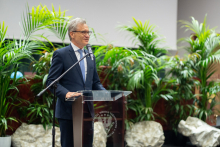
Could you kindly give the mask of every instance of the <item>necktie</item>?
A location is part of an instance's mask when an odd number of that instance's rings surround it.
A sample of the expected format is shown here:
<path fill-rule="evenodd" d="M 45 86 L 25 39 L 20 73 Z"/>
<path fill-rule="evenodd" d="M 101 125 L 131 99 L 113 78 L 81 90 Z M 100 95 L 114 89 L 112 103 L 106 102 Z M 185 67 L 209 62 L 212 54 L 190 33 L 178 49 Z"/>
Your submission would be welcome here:
<path fill-rule="evenodd" d="M 83 78 L 83 79 L 85 83 L 85 70 L 84 59 L 80 61 L 80 66 Z M 80 60 L 83 56 L 83 51 L 84 50 L 80 49 L 78 51 L 80 54 Z"/>

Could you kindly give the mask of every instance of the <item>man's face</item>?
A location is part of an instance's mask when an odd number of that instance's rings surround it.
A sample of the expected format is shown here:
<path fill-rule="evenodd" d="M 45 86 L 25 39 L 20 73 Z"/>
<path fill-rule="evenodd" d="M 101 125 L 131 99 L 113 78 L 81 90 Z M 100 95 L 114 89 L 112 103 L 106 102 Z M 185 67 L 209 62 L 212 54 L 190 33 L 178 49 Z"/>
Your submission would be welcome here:
<path fill-rule="evenodd" d="M 88 44 L 89 40 L 90 37 L 88 33 L 84 34 L 80 32 L 70 32 L 70 33 L 72 40 L 71 40 L 73 44 L 82 49 L 82 48 Z M 77 30 L 75 31 L 84 31 L 88 32 L 89 30 L 88 26 L 85 24 L 78 24 L 77 26 Z"/>

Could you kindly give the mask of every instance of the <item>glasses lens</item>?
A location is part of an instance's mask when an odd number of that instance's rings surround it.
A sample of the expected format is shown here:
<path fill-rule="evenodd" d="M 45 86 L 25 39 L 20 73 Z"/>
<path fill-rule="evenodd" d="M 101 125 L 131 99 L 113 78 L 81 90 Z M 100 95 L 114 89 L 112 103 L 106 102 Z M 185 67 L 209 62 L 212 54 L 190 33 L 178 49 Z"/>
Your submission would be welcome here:
<path fill-rule="evenodd" d="M 87 31 L 89 32 L 85 31 L 81 31 L 81 33 L 84 35 L 88 35 L 86 34 L 91 35 L 92 33 L 92 31 Z M 79 32 L 80 32 L 80 31 L 79 30 Z"/>

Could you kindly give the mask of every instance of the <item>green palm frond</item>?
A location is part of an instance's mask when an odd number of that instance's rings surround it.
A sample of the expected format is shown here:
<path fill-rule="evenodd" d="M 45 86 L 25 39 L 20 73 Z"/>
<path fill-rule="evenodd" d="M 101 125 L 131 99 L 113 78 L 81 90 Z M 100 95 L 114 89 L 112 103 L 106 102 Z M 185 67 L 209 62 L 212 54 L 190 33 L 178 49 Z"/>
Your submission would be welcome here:
<path fill-rule="evenodd" d="M 61 12 L 61 10 L 59 6 L 59 10 L 57 13 L 55 10 L 53 4 L 52 7 L 53 10 L 52 11 L 55 16 L 55 17 L 60 18 L 64 18 L 62 19 L 58 19 L 55 24 L 54 22 L 52 25 L 53 26 L 48 28 L 64 43 L 65 38 L 68 30 L 68 22 L 72 16 L 66 16 L 65 13 L 67 11 Z"/>
<path fill-rule="evenodd" d="M 140 70 L 136 71 L 131 71 L 131 76 L 128 82 L 128 88 L 132 90 L 139 89 L 145 88 L 144 87 L 144 81 L 145 83 L 144 78 L 144 72 L 143 70 Z"/>
<path fill-rule="evenodd" d="M 155 31 L 156 25 L 149 25 L 150 21 L 148 20 L 147 20 L 143 23 L 139 20 L 137 20 L 133 17 L 135 24 L 130 26 L 122 26 L 118 27 L 123 31 L 127 31 L 129 32 L 134 36 L 130 38 L 132 39 L 132 41 L 135 45 L 137 44 L 139 45 L 139 49 L 149 54 L 153 55 L 157 57 L 161 56 L 167 53 L 166 49 L 164 48 L 159 47 L 159 45 L 165 40 L 159 35 L 158 34 L 156 30 Z"/>
<path fill-rule="evenodd" d="M 5 24 L 3 20 L 2 25 L 0 22 L 0 46 L 1 48 L 2 44 L 5 40 L 5 38 L 8 26 L 5 27 Z"/>
<path fill-rule="evenodd" d="M 59 12 L 49 11 L 46 6 L 39 5 L 36 7 L 32 7 L 32 9 L 30 10 L 28 5 L 26 5 L 26 14 L 23 13 L 22 19 L 22 23 L 23 33 L 26 39 L 28 40 L 35 31 L 36 33 L 36 31 L 48 28 L 52 28 L 55 25 L 60 23 L 64 23 L 63 20 L 64 22 L 66 18 L 62 16 L 58 15 L 61 14 Z M 62 32 L 63 31 L 58 31 L 61 32 Z M 61 35 L 63 33 L 59 34 Z"/>
<path fill-rule="evenodd" d="M 207 35 L 210 30 L 209 31 L 209 27 L 210 26 L 206 27 L 206 20 L 207 14 L 204 19 L 203 23 L 199 24 L 200 23 L 196 20 L 195 19 L 194 17 L 190 17 L 192 18 L 192 22 L 182 20 L 178 21 L 182 24 L 181 28 L 183 28 L 183 27 L 187 29 L 185 31 L 191 30 L 192 31 L 196 34 L 197 37 L 203 37 Z"/>
<path fill-rule="evenodd" d="M 151 81 L 155 81 L 157 83 L 156 81 L 158 81 L 157 73 L 156 68 L 155 70 L 152 66 L 146 65 L 144 72 L 145 81 L 149 81 L 149 84 L 150 85 L 153 83 L 150 83 Z"/>

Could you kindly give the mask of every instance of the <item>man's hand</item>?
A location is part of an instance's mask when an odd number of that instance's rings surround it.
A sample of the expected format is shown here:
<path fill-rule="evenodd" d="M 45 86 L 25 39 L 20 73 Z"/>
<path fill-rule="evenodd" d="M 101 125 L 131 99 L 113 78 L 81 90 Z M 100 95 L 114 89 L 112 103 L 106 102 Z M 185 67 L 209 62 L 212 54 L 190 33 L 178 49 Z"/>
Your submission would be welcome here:
<path fill-rule="evenodd" d="M 81 96 L 82 94 L 83 93 L 72 92 L 68 92 L 66 95 L 66 97 L 67 99 L 72 97 Z"/>

